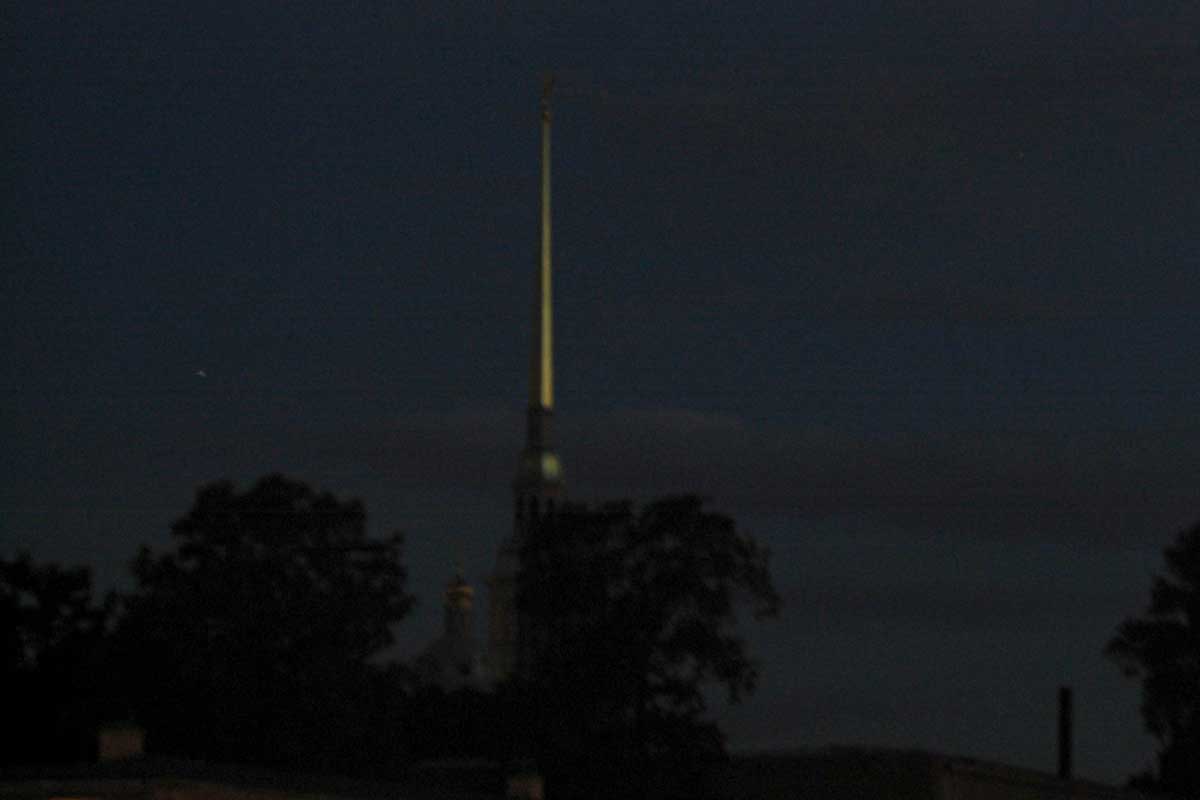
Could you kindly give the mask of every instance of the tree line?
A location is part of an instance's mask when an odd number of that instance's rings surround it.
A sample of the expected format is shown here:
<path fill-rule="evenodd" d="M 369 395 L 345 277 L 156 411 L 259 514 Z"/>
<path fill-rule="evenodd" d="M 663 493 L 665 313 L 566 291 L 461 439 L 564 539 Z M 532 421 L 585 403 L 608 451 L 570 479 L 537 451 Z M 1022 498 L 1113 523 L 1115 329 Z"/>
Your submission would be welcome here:
<path fill-rule="evenodd" d="M 162 553 L 143 546 L 132 561 L 134 589 L 97 598 L 88 568 L 35 563 L 26 555 L 0 559 L 0 683 L 6 711 L 0 765 L 90 761 L 98 727 L 105 722 L 132 721 L 146 729 L 152 754 L 375 777 L 399 777 L 420 760 L 466 757 L 536 764 L 554 796 L 610 797 L 616 780 L 623 796 L 688 796 L 704 765 L 725 755 L 723 734 L 706 714 L 713 688 L 735 703 L 754 690 L 758 669 L 739 631 L 744 617 L 769 618 L 780 610 L 766 550 L 694 496 L 664 498 L 637 509 L 628 501 L 591 508 L 568 505 L 530 532 L 524 545 L 517 597 L 523 635 L 518 676 L 485 692 L 467 689 L 449 693 L 421 682 L 407 664 L 385 658 L 399 624 L 413 608 L 399 533 L 375 539 L 367 534 L 364 506 L 275 474 L 240 492 L 228 481 L 201 486 L 191 509 L 171 526 L 172 547 Z M 1200 529 L 1197 523 L 1165 549 L 1166 572 L 1155 578 L 1147 611 L 1120 624 L 1105 653 L 1141 684 L 1145 725 L 1160 744 L 1156 768 L 1131 778 L 1134 786 L 1186 796 L 1200 796 Z"/>
<path fill-rule="evenodd" d="M 684 791 L 704 763 L 724 756 L 723 735 L 706 717 L 706 688 L 721 687 L 734 702 L 754 689 L 757 668 L 738 632 L 740 617 L 772 617 L 779 608 L 765 549 L 695 497 L 668 497 L 645 505 L 568 506 L 533 530 L 525 542 L 518 588 L 524 662 L 518 677 L 486 691 L 447 692 L 421 683 L 409 665 L 386 657 L 399 625 L 412 608 L 400 534 L 369 536 L 364 505 L 274 474 L 241 491 L 227 481 L 201 486 L 190 510 L 171 525 L 171 546 L 160 553 L 143 546 L 131 562 L 134 589 L 97 598 L 88 568 L 35 563 L 25 554 L 0 562 L 0 683 L 9 697 L 5 746 L 0 747 L 0 764 L 91 760 L 100 724 L 130 720 L 145 729 L 151 754 L 371 777 L 400 777 L 418 760 L 464 757 L 535 763 L 556 796 L 597 796 L 612 789 L 613 775 L 621 775 L 630 795 Z"/>

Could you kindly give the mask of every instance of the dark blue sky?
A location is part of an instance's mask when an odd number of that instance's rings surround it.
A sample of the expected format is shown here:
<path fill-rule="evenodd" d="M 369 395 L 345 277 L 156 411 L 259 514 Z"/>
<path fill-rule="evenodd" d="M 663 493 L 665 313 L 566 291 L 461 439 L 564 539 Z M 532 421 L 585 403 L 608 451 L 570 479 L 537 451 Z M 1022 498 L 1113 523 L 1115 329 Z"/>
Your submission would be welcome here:
<path fill-rule="evenodd" d="M 750 634 L 765 663 L 761 692 L 725 715 L 734 747 L 870 743 L 922 747 L 1050 769 L 1056 686 L 1076 686 L 1079 772 L 1114 781 L 1147 764 L 1152 744 L 1140 731 L 1136 692 L 1099 653 L 1118 621 L 1144 607 L 1163 544 L 1197 516 L 1200 269 L 1200 14 L 1192 3 L 1083 2 L 800 3 L 565 9 L 556 4 L 296 4 L 215 10 L 185 3 L 29 4 L 5 17 L 3 294 L 4 460 L 0 467 L 0 551 L 93 565 L 104 585 L 120 584 L 138 543 L 161 547 L 200 483 L 225 476 L 244 482 L 276 469 L 366 502 L 376 530 L 404 529 L 420 609 L 400 631 L 401 653 L 415 652 L 438 627 L 438 592 L 458 559 L 479 582 L 509 524 L 509 487 L 520 442 L 536 232 L 537 98 L 541 71 L 559 71 L 555 135 L 555 250 L 561 449 L 572 495 L 581 499 L 700 490 L 773 548 L 784 616 Z"/>

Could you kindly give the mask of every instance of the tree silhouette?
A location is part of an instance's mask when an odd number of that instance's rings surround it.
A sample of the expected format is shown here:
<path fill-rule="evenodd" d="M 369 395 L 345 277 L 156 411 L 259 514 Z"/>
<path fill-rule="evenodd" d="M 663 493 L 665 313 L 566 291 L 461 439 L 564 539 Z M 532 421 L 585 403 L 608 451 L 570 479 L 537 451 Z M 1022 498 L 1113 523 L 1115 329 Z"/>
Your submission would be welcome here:
<path fill-rule="evenodd" d="M 406 572 L 400 561 L 400 534 L 376 541 L 366 536 L 364 506 L 357 500 L 344 501 L 279 475 L 271 475 L 240 494 L 229 481 L 200 487 L 193 508 L 171 527 L 177 549 L 157 556 L 144 546 L 132 565 L 138 589 L 126 599 L 127 609 L 116 636 L 125 697 L 149 732 L 149 745 L 162 751 L 221 760 L 300 765 L 310 768 L 349 769 L 367 759 L 386 759 L 371 721 L 390 695 L 391 672 L 373 666 L 370 660 L 392 643 L 392 626 L 406 615 L 413 601 L 405 590 Z"/>
<path fill-rule="evenodd" d="M 1173 545 L 1165 548 L 1166 574 L 1154 577 L 1150 605 L 1144 616 L 1128 619 L 1120 625 L 1106 652 L 1118 663 L 1126 675 L 1140 679 L 1142 686 L 1142 713 L 1147 728 L 1160 742 L 1157 777 L 1148 779 L 1144 775 L 1140 782 L 1185 796 L 1200 796 L 1200 523 L 1179 534 Z"/>
<path fill-rule="evenodd" d="M 731 518 L 704 510 L 701 499 L 689 496 L 657 500 L 636 514 L 629 502 L 595 509 L 568 507 L 532 531 L 524 548 L 518 591 L 521 639 L 524 707 L 532 711 L 533 748 L 547 774 L 547 789 L 566 796 L 610 795 L 635 796 L 667 791 L 664 779 L 677 780 L 705 759 L 723 755 L 723 739 L 715 724 L 705 720 L 707 687 L 721 687 L 734 703 L 754 688 L 758 672 L 737 629 L 739 609 L 760 618 L 777 614 L 779 603 L 768 569 L 768 553 L 736 528 Z"/>
<path fill-rule="evenodd" d="M 86 567 L 66 568 L 53 564 L 35 564 L 27 553 L 10 560 L 0 559 L 0 680 L 5 696 L 6 740 L 0 748 L 0 762 L 11 763 L 86 759 L 91 756 L 95 725 L 103 712 L 104 692 L 100 666 L 107 627 L 115 604 L 111 595 L 98 604 L 93 601 L 91 573 Z"/>

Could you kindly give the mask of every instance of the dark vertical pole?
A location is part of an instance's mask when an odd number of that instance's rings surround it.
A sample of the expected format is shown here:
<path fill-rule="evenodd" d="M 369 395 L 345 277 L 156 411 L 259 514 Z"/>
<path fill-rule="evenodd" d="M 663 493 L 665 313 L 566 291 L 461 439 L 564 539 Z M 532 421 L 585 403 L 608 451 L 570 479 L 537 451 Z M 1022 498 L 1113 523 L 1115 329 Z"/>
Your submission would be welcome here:
<path fill-rule="evenodd" d="M 1072 713 L 1072 693 L 1070 687 L 1064 686 L 1059 688 L 1058 719 L 1058 775 L 1060 779 L 1069 780 L 1072 776 L 1072 736 L 1073 732 Z"/>

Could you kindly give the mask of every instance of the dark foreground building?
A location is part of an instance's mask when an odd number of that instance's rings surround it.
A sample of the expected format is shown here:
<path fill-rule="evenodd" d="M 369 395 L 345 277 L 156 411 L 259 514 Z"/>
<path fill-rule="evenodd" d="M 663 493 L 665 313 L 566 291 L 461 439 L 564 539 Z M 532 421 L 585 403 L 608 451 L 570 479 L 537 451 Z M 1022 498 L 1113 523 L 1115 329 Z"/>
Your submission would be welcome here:
<path fill-rule="evenodd" d="M 1077 779 L 1062 779 L 1052 774 L 976 760 L 915 751 L 849 748 L 832 748 L 818 751 L 734 756 L 729 762 L 711 771 L 706 800 L 794 800 L 809 798 L 825 800 L 1067 800 L 1147 800 L 1147 794 Z"/>
<path fill-rule="evenodd" d="M 296 775 L 155 758 L 133 759 L 67 768 L 0 772 L 0 797 L 21 800 L 330 800 L 498 800 L 502 798 L 541 798 L 540 780 L 532 774 L 515 774 L 492 763 L 460 761 L 420 765 L 401 782 L 370 782 Z M 1083 780 L 1061 779 L 1049 773 L 923 752 L 831 747 L 827 750 L 735 756 L 711 770 L 696 800 L 991 800 L 1151 800 L 1149 795 Z M 622 797 L 620 776 L 613 775 L 613 799 Z"/>
<path fill-rule="evenodd" d="M 498 766 L 487 762 L 459 762 L 422 765 L 401 781 L 376 782 L 330 777 L 297 775 L 247 767 L 213 765 L 192 761 L 149 757 L 116 762 L 48 768 L 0 771 L 0 798 L 19 800 L 283 800 L 495 800 L 508 796 L 532 797 L 528 794 L 508 794 L 505 774 Z"/>

